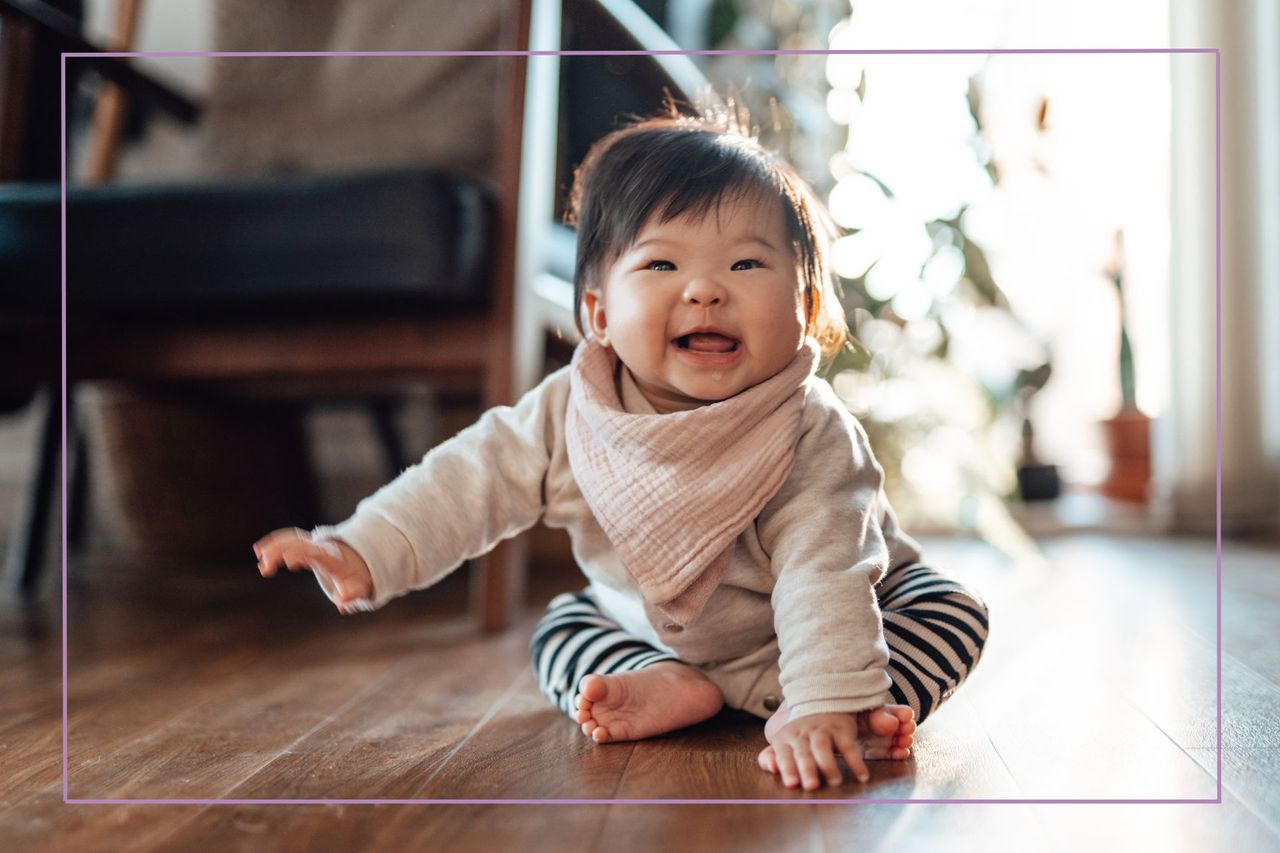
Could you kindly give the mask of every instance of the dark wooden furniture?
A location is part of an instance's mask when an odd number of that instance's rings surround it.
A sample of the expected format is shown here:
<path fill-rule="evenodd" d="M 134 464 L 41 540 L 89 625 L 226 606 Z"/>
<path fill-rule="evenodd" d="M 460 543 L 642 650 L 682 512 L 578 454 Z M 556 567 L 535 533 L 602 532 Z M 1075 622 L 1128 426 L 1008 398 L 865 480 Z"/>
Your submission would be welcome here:
<path fill-rule="evenodd" d="M 118 380 L 138 383 L 235 385 L 293 382 L 312 387 L 387 389 L 412 378 L 478 388 L 481 408 L 511 403 L 540 379 L 547 333 L 572 335 L 573 233 L 556 223 L 557 195 L 567 189 L 573 159 L 627 115 L 655 112 L 667 91 L 678 96 L 699 89 L 703 79 L 686 56 L 640 56 L 603 60 L 536 55 L 508 60 L 496 186 L 491 188 L 432 170 L 408 169 L 273 179 L 235 184 L 69 187 L 67 206 L 67 382 Z M 39 296 L 29 336 L 10 336 L 3 346 L 48 346 L 56 317 L 58 187 L 25 184 L 0 190 L 0 227 L 21 235 L 0 257 L 0 276 L 14 283 L 0 322 L 19 319 L 11 307 L 34 292 Z M 512 47 L 618 50 L 675 49 L 675 45 L 629 0 L 518 0 Z M 522 585 L 523 541 L 516 538 L 473 562 L 475 608 L 486 629 L 502 628 Z M 24 589 L 34 593 L 41 554 L 29 544 L 39 541 L 52 491 L 61 410 L 56 393 L 48 412 L 28 534 L 15 550 Z M 131 93 L 184 120 L 197 120 L 200 107 L 142 75 L 125 59 L 96 57 L 84 60 Z M 10 18 L 55 34 L 67 51 L 94 52 L 69 23 L 31 0 L 0 0 Z M 50 383 L 57 375 L 46 358 L 43 371 L 17 370 L 18 381 Z M 600 73 L 601 86 L 582 83 Z M 168 272 L 187 270 L 179 281 Z"/>
<path fill-rule="evenodd" d="M 410 378 L 456 378 L 479 388 L 483 407 L 512 403 L 517 394 L 513 379 L 516 221 L 525 99 L 525 57 L 504 59 L 503 123 L 494 188 L 428 171 L 264 180 L 251 185 L 69 188 L 67 207 L 67 383 L 108 379 L 139 383 L 241 383 L 286 379 L 303 383 L 356 382 L 379 388 Z M 0 189 L 0 229 L 15 236 L 0 264 L 7 271 L 5 323 L 21 323 L 26 335 L 7 335 L 6 346 L 48 352 L 50 321 L 57 317 L 57 253 L 40 241 L 56 237 L 57 185 L 27 183 Z M 522 568 L 519 542 L 505 542 L 473 566 L 478 614 L 487 630 L 504 626 Z M 41 3 L 5 0 L 6 22 L 52 36 L 63 51 L 97 51 L 75 31 L 74 23 Z M 174 101 L 123 58 L 83 59 L 126 88 L 190 118 L 181 100 Z M 47 513 L 59 406 L 50 404 L 33 506 Z M 34 518 L 25 553 L 18 553 L 22 589 L 33 593 L 41 555 L 28 544 L 40 541 L 43 518 Z M 532 1 L 512 2 L 509 50 L 527 47 Z M 15 381 L 48 382 L 47 359 L 36 365 L 18 359 L 10 369 Z M 365 214 L 364 225 L 383 229 L 361 247 L 349 239 Z M 321 283 L 293 310 L 305 282 Z M 263 235 L 252 217 L 284 230 Z M 424 268 L 432 263 L 449 274 L 445 283 Z M 385 236 L 398 223 L 404 223 L 399 243 Z M 166 266 L 178 273 L 164 281 Z"/>

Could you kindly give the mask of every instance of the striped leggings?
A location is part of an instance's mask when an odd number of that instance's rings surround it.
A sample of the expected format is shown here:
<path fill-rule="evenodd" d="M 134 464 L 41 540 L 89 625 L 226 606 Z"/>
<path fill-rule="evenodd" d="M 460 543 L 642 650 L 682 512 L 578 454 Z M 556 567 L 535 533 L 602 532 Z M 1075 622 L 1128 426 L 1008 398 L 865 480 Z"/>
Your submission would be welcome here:
<path fill-rule="evenodd" d="M 977 663 L 988 634 L 987 607 L 978 594 L 952 578 L 922 564 L 906 564 L 888 572 L 876 589 L 890 655 L 888 666 L 893 702 L 910 706 L 920 724 L 956 690 Z M 573 717 L 578 686 L 585 675 L 628 672 L 678 658 L 626 633 L 601 612 L 588 590 L 556 596 L 550 603 L 531 640 L 532 664 L 541 690 L 560 710 Z"/>

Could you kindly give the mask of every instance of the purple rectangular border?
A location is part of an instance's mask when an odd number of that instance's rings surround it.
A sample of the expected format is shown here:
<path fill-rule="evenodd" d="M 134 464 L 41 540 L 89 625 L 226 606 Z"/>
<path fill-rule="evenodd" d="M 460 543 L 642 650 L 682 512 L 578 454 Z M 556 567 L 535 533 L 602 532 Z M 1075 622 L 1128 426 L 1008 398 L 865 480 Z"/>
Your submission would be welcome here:
<path fill-rule="evenodd" d="M 728 50 L 589 51 L 351 51 L 287 52 L 167 51 L 135 51 L 92 53 L 62 53 L 60 63 L 61 180 L 60 187 L 61 257 L 62 532 L 61 599 L 62 679 L 62 761 L 63 803 L 78 805 L 407 805 L 415 804 L 498 805 L 728 804 L 733 805 L 911 804 L 1215 804 L 1223 803 L 1222 702 L 1222 598 L 1221 303 L 1221 51 L 1217 48 L 1066 48 L 1058 49 Z M 67 184 L 66 67 L 67 58 L 286 57 L 371 57 L 510 56 L 747 55 L 774 56 L 789 55 L 940 55 L 1213 54 L 1215 63 L 1215 490 L 1217 724 L 1217 798 L 1211 799 L 808 799 L 482 799 L 69 799 L 68 755 L 67 530 L 67 468 L 66 191 Z"/>

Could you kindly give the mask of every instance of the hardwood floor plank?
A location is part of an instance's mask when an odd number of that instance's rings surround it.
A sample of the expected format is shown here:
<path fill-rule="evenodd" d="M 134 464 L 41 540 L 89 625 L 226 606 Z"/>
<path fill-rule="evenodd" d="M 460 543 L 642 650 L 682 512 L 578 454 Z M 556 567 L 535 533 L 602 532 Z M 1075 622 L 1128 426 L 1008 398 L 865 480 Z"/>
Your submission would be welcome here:
<path fill-rule="evenodd" d="M 727 709 L 706 722 L 659 737 L 636 743 L 616 795 L 620 799 L 803 799 L 803 794 L 787 790 L 756 765 L 756 755 L 766 745 L 762 721 L 751 715 Z"/>
<path fill-rule="evenodd" d="M 523 805 L 428 805 L 403 808 L 373 832 L 369 849 L 391 853 L 406 850 L 441 850 L 483 853 L 529 850 L 572 851 L 597 849 L 604 821 L 611 806 L 597 805 L 561 806 Z"/>
<path fill-rule="evenodd" d="M 1004 799 L 1022 796 L 1008 768 L 994 747 L 990 735 L 967 697 L 966 685 L 927 719 L 918 731 L 912 757 L 904 772 L 890 783 L 877 786 L 878 769 L 893 762 L 875 762 L 869 795 L 882 799 Z M 977 679 L 982 664 L 972 677 Z"/>
<path fill-rule="evenodd" d="M 594 745 L 576 725 L 540 695 L 530 667 L 526 665 L 500 707 L 471 735 L 452 758 L 438 770 L 414 796 L 425 798 L 475 799 L 607 799 L 614 796 L 635 744 Z"/>
<path fill-rule="evenodd" d="M 1147 655 L 1147 662 L 1131 671 L 1122 686 L 1124 693 L 1180 745 L 1186 748 L 1217 748 L 1217 663 L 1215 648 L 1200 637 L 1167 633 L 1159 637 L 1160 655 Z M 1280 747 L 1280 689 L 1231 654 L 1225 654 L 1223 660 L 1223 746 L 1242 749 Z"/>
<path fill-rule="evenodd" d="M 348 851 L 373 849 L 366 841 L 374 829 L 387 819 L 391 806 L 311 805 L 217 805 L 208 807 L 176 828 L 156 849 L 179 851 L 201 850 L 238 851 Z"/>
<path fill-rule="evenodd" d="M 71 667 L 68 676 L 69 736 L 73 766 L 99 757 L 137 738 L 153 732 L 205 703 L 243 694 L 246 678 L 271 672 L 277 673 L 293 660 L 317 657 L 323 650 L 318 647 L 307 650 L 299 643 L 261 653 L 235 642 L 223 642 L 220 648 L 205 648 L 198 642 L 188 644 L 185 640 L 168 644 L 173 650 L 165 653 L 134 655 L 124 654 L 96 665 Z M 286 651 L 292 660 L 283 659 Z"/>
<path fill-rule="evenodd" d="M 830 807 L 819 809 L 819 821 L 825 849 L 837 851 L 856 850 L 871 853 L 902 853 L 943 850 L 953 853 L 989 853 L 993 851 L 1048 850 L 1048 839 L 1032 808 L 1026 805 L 924 804 L 883 805 Z"/>
<path fill-rule="evenodd" d="M 228 793 L 228 798 L 336 799 L 412 798 L 450 756 L 483 715 L 506 694 L 516 675 L 526 667 L 524 625 L 496 637 L 463 637 L 449 643 L 428 645 L 391 670 L 340 713 L 298 741 Z"/>
<path fill-rule="evenodd" d="M 658 850 L 685 850 L 712 853 L 752 853 L 835 850 L 842 849 L 824 844 L 819 824 L 820 805 L 645 805 L 624 803 L 610 806 L 600 839 L 590 849 L 599 853 L 646 853 Z"/>
<path fill-rule="evenodd" d="M 308 851 L 346 853 L 353 850 L 394 853 L 406 850 L 484 851 L 563 850 L 590 850 L 605 817 L 606 806 L 553 806 L 416 804 L 412 805 L 221 806 L 216 806 L 186 824 L 156 849 L 180 851 L 200 850 L 269 851 Z"/>
<path fill-rule="evenodd" d="M 1133 614 L 1146 591 L 1126 583 L 1122 573 L 1101 580 L 1094 549 L 1050 548 L 1054 567 L 1024 591 L 1020 603 L 1004 625 L 993 620 L 992 634 L 983 660 L 963 695 L 974 708 L 1023 795 L 1030 798 L 1193 798 L 1209 796 L 1216 786 L 1213 780 L 1142 711 L 1124 699 L 1121 686 L 1143 658 L 1159 654 L 1158 646 L 1136 643 Z M 1180 635 L 1182 627 L 1158 620 L 1159 637 Z"/>
<path fill-rule="evenodd" d="M 1093 661 L 1088 658 L 1071 663 L 1069 656 L 1079 649 L 1051 641 L 1042 644 L 1042 659 L 1007 671 L 1006 690 L 969 693 L 968 697 L 990 735 L 993 743 L 1026 798 L 1196 798 L 1211 796 L 1216 787 L 1214 780 L 1142 713 L 1119 697 L 1095 672 L 1082 668 Z M 1070 685 L 1073 698 L 1063 697 L 1064 684 Z"/>
<path fill-rule="evenodd" d="M 174 610 L 185 611 L 190 626 L 161 647 L 146 647 L 114 655 L 100 653 L 112 645 L 112 634 L 102 632 L 95 663 L 75 667 L 69 676 L 71 792 L 77 797 L 217 797 L 267 760 L 273 747 L 283 749 L 401 659 L 432 642 L 469 641 L 476 631 L 464 615 L 434 622 L 415 618 L 414 609 L 393 607 L 367 618 L 343 619 L 323 612 L 304 614 L 296 605 L 277 612 L 269 595 L 223 621 L 217 597 L 188 595 Z M 215 766 L 240 775 L 218 780 L 207 773 L 180 772 L 182 767 L 212 759 Z M 142 607 L 122 622 L 151 620 L 153 608 Z M 77 645 L 86 643 L 75 622 L 71 645 L 73 662 Z M 299 712 L 289 697 L 311 704 Z M 231 718 L 245 728 L 231 727 Z"/>
<path fill-rule="evenodd" d="M 1280 849 L 1280 749 L 1272 747 L 1255 748 L 1237 747 L 1223 747 L 1223 785 L 1230 796 L 1237 800 L 1276 836 L 1275 849 Z M 1216 773 L 1217 749 L 1191 749 L 1188 753 L 1210 773 Z"/>
<path fill-rule="evenodd" d="M 25 716 L 23 721 L 0 733 L 0 805 L 15 806 L 47 787 L 56 784 L 60 791 L 62 778 L 61 755 L 61 732 L 59 723 L 52 721 L 53 712 Z"/>
<path fill-rule="evenodd" d="M 233 683 L 226 698 L 208 702 L 165 723 L 159 730 L 142 734 L 103 754 L 76 752 L 77 764 L 70 775 L 72 795 L 78 798 L 217 798 L 312 730 L 328 721 L 385 675 L 363 663 L 350 662 L 297 668 L 283 681 L 278 674 L 258 674 Z"/>
<path fill-rule="evenodd" d="M 72 738 L 76 740 L 90 731 L 148 731 L 216 694 L 217 688 L 247 670 L 269 668 L 284 671 L 297 660 L 318 660 L 332 653 L 332 647 L 361 647 L 369 654 L 377 654 L 377 631 L 361 630 L 357 620 L 343 621 L 319 609 L 305 614 L 295 601 L 310 578 L 292 577 L 277 590 L 264 583 L 232 595 L 249 604 L 230 608 L 225 601 L 228 585 L 197 581 L 189 588 L 154 601 L 157 591 L 135 592 L 125 583 L 122 590 L 93 591 L 90 605 L 70 608 L 68 680 Z M 266 590 L 264 597 L 253 599 L 251 594 Z"/>
<path fill-rule="evenodd" d="M 262 638 L 231 640 L 222 654 L 201 662 L 197 679 L 172 674 L 154 690 L 137 689 L 125 695 L 78 701 L 73 689 L 73 718 L 70 725 L 71 784 L 74 797 L 220 797 L 277 754 L 368 689 L 409 654 L 436 641 L 472 636 L 474 628 L 464 619 L 402 630 L 391 636 L 375 630 L 355 630 L 349 625 L 326 625 L 305 635 L 264 647 Z"/>
<path fill-rule="evenodd" d="M 1280 687 L 1280 643 L 1275 642 L 1280 629 L 1280 573 L 1277 569 L 1277 552 L 1235 542 L 1224 544 L 1223 582 L 1224 600 L 1223 649 L 1275 686 Z"/>
<path fill-rule="evenodd" d="M 1127 850 L 1182 851 L 1235 853 L 1276 849 L 1276 836 L 1235 799 L 1227 797 L 1222 804 L 1163 804 L 1114 806 L 1050 805 L 1035 806 L 1035 812 L 1053 845 L 1047 849 L 1069 853 L 1085 850 Z"/>
<path fill-rule="evenodd" d="M 62 800 L 60 780 L 57 785 L 39 790 L 12 809 L 0 809 L 0 834 L 8 851 L 34 851 L 52 853 L 107 851 L 131 851 L 160 849 L 167 839 L 186 821 L 204 809 L 200 806 L 152 806 L 148 805 L 112 806 L 65 804 Z"/>

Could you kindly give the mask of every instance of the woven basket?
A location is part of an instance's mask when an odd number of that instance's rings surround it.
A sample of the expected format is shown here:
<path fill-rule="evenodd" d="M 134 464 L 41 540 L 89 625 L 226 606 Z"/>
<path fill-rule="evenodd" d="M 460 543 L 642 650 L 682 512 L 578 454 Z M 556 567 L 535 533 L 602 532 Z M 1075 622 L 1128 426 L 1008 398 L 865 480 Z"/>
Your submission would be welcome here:
<path fill-rule="evenodd" d="M 85 389 L 78 402 L 88 441 L 92 510 L 117 547 L 142 556 L 251 556 L 251 543 L 277 526 L 309 526 L 316 520 L 315 497 L 302 415 L 297 405 L 230 399 L 181 392 L 141 390 L 111 385 Z"/>

